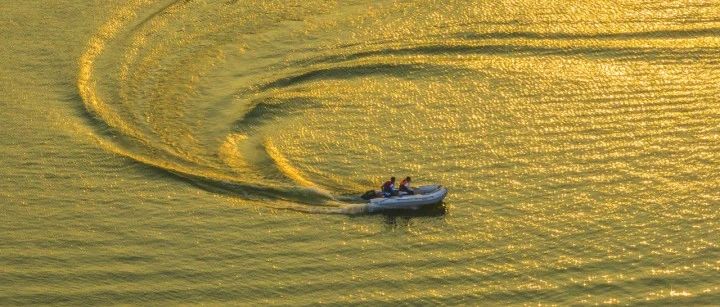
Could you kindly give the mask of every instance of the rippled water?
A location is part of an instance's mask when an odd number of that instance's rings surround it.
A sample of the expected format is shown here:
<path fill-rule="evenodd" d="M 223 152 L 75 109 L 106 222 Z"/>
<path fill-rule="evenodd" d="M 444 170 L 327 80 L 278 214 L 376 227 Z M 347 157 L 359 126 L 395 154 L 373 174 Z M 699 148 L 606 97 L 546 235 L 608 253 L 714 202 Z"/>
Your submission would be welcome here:
<path fill-rule="evenodd" d="M 720 5 L 712 1 L 496 1 L 130 1 L 108 3 L 5 1 L 0 7 L 1 157 L 0 304 L 183 303 L 307 304 L 311 303 L 642 304 L 717 304 L 720 300 L 720 249 L 718 242 L 720 168 Z M 388 175 L 412 176 L 417 183 L 442 183 L 451 191 L 443 206 L 419 212 L 368 215 L 348 198 L 380 184 Z"/>

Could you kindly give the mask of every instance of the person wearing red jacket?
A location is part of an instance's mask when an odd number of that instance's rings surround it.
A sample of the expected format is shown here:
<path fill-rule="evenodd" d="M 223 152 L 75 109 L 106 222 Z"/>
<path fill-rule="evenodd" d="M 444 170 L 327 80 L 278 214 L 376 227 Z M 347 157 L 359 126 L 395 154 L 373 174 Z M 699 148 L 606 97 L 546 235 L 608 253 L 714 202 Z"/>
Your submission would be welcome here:
<path fill-rule="evenodd" d="M 387 181 L 383 184 L 381 188 L 382 192 L 385 197 L 390 197 L 396 195 L 397 195 L 397 193 L 394 188 L 395 183 L 396 179 L 395 177 L 391 177 L 389 181 Z"/>

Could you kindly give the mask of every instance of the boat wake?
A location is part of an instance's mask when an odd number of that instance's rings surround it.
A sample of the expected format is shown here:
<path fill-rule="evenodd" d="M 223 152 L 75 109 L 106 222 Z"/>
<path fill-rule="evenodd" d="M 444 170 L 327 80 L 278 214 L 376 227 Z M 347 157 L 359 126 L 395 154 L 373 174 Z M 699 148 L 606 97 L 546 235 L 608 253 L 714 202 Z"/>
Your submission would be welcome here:
<path fill-rule="evenodd" d="M 259 91 L 246 94 L 256 97 L 240 106 L 220 106 L 210 103 L 196 103 L 200 97 L 197 81 L 207 69 L 222 60 L 221 49 L 211 47 L 198 49 L 183 42 L 174 42 L 173 50 L 162 50 L 169 47 L 167 40 L 151 41 L 146 36 L 166 34 L 177 29 L 177 25 L 170 25 L 175 14 L 182 14 L 187 2 L 175 1 L 155 7 L 148 1 L 137 1 L 118 9 L 114 16 L 93 36 L 80 60 L 80 68 L 77 85 L 86 108 L 96 121 L 96 139 L 105 149 L 145 164 L 165 170 L 207 190 L 240 196 L 248 199 L 273 200 L 273 207 L 313 213 L 359 213 L 363 209 L 337 201 L 331 192 L 305 178 L 260 129 L 264 124 L 285 111 L 282 103 L 260 102 Z M 167 59 L 174 50 L 180 50 L 182 54 L 166 69 Z M 201 133 L 214 128 L 223 129 L 224 138 L 220 139 L 217 134 Z M 202 60 L 195 63 L 186 63 L 202 55 Z M 218 151 L 208 152 L 210 147 L 215 147 Z M 229 112 L 235 117 L 226 117 Z M 234 97 L 233 101 L 244 100 Z"/>

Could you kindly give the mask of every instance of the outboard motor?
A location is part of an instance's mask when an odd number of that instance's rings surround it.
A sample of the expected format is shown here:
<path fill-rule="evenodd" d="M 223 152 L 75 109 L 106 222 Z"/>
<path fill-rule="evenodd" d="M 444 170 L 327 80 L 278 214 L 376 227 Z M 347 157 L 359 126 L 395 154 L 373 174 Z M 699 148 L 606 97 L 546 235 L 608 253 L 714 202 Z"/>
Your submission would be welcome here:
<path fill-rule="evenodd" d="M 374 190 L 370 190 L 366 192 L 360 197 L 365 200 L 369 200 L 374 198 L 376 197 L 376 193 Z"/>

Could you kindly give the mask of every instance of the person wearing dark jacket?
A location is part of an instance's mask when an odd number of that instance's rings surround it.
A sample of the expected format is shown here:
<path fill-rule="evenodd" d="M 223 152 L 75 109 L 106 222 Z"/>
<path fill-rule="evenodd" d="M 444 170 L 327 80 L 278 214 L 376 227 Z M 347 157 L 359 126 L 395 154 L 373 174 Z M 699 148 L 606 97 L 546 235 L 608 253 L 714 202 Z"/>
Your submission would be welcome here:
<path fill-rule="evenodd" d="M 407 176 L 401 183 L 400 186 L 399 191 L 404 192 L 405 192 L 409 195 L 413 195 L 415 194 L 413 190 L 410 187 L 411 177 Z"/>

